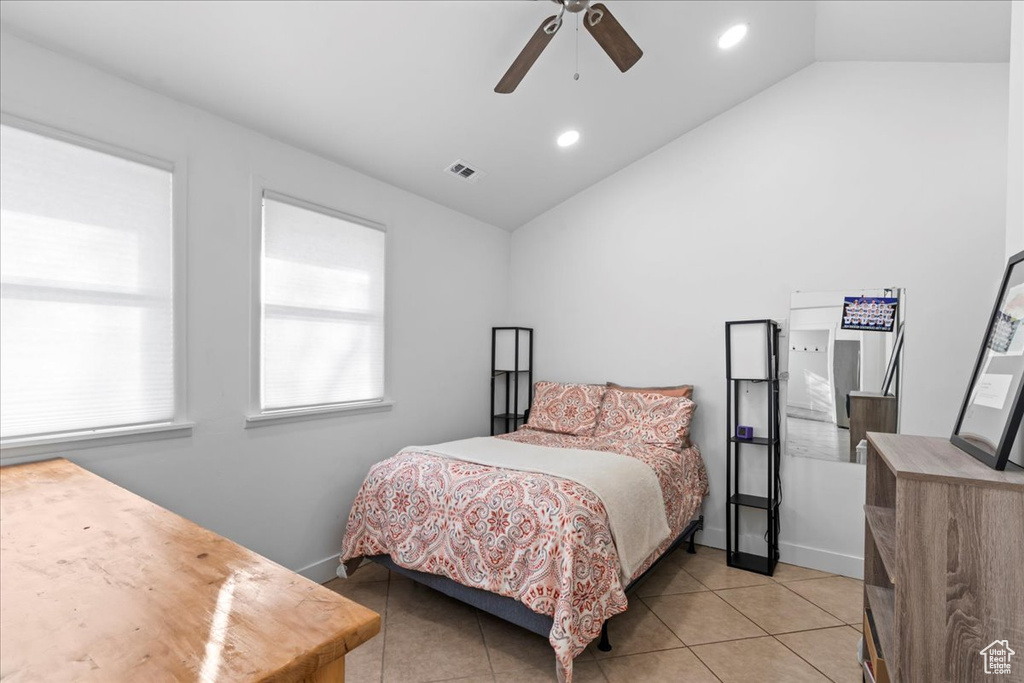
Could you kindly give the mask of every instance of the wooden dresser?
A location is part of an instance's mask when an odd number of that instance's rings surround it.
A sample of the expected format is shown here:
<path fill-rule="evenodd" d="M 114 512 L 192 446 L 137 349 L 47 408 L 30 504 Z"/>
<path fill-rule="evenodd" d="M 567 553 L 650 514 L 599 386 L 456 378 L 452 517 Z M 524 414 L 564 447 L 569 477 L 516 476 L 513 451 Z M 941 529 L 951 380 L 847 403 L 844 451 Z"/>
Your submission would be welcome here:
<path fill-rule="evenodd" d="M 66 461 L 61 459 L 0 468 L 0 677 L 5 681 L 205 681 L 303 681 L 323 683 L 344 681 L 344 655 L 379 632 L 379 615 L 242 547 Z"/>
<path fill-rule="evenodd" d="M 1024 472 L 996 472 L 941 438 L 868 433 L 864 585 L 865 589 L 864 642 L 876 683 L 952 683 L 1024 681 Z M 986 674 L 982 650 L 994 642 L 1006 640 L 1018 656 L 1011 658 L 1012 674 L 995 676 Z"/>

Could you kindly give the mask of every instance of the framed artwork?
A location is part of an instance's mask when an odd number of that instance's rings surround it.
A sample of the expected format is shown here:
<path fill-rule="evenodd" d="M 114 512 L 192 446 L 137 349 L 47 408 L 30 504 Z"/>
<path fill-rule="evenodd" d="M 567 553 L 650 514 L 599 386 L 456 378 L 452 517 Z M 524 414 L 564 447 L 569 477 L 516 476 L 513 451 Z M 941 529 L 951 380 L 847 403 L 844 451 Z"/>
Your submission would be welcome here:
<path fill-rule="evenodd" d="M 844 297 L 841 329 L 849 330 L 892 332 L 896 319 L 896 310 L 900 299 L 893 297 Z"/>
<path fill-rule="evenodd" d="M 1020 252 L 1009 260 L 998 294 L 983 337 L 980 351 L 951 438 L 953 444 L 994 469 L 1004 470 L 1009 462 L 1024 468 L 1020 448 L 1012 455 L 1014 442 L 1019 436 L 1024 405 L 1022 394 L 1024 371 L 1024 333 L 1021 323 L 1024 318 L 1024 252 Z"/>

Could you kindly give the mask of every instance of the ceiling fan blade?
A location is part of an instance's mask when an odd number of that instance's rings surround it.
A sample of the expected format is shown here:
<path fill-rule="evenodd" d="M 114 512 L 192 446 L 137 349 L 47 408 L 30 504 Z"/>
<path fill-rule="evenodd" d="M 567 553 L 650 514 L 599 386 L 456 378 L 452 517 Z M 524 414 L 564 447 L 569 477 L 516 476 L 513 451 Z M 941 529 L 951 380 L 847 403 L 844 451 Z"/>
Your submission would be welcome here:
<path fill-rule="evenodd" d="M 561 25 L 556 14 L 544 20 L 494 89 L 496 93 L 507 94 L 513 92 L 557 32 Z M 549 32 L 545 30 L 552 22 L 556 22 L 554 29 Z"/>
<path fill-rule="evenodd" d="M 603 3 L 596 3 L 589 8 L 583 22 L 586 28 L 622 72 L 629 70 L 643 56 L 643 52 Z M 595 24 L 591 23 L 592 12 L 599 18 Z"/>

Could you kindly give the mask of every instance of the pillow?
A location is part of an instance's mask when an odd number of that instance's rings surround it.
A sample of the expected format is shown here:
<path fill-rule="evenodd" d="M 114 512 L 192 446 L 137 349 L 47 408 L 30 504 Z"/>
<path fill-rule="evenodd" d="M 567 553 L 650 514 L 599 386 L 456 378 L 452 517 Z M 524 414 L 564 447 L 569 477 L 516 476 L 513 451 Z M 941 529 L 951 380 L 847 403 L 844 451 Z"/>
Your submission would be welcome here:
<path fill-rule="evenodd" d="M 628 387 L 617 384 L 613 382 L 607 382 L 608 389 L 614 389 L 625 392 L 641 392 L 654 393 L 672 397 L 684 397 L 692 400 L 693 389 L 693 385 L 684 384 L 684 385 L 660 387 Z"/>
<path fill-rule="evenodd" d="M 568 384 L 541 381 L 534 384 L 534 398 L 529 417 L 528 426 L 534 429 L 551 432 L 580 436 L 591 436 L 597 423 L 602 396 L 605 392 L 605 387 L 600 385 Z"/>
<path fill-rule="evenodd" d="M 676 450 L 688 447 L 688 437 L 690 421 L 697 404 L 688 398 L 668 396 L 650 392 L 634 391 L 629 392 L 609 388 L 602 399 L 599 420 L 593 436 L 625 441 L 638 442 Z"/>

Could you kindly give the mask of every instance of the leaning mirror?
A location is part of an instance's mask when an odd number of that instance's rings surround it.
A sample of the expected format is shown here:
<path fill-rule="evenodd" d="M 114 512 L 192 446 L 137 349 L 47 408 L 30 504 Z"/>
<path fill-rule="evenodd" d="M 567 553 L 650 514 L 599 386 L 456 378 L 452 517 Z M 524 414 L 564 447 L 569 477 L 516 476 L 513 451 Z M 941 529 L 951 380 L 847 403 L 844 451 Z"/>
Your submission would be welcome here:
<path fill-rule="evenodd" d="M 869 431 L 894 433 L 898 431 L 906 296 L 900 287 L 829 292 L 797 292 L 792 295 L 786 337 L 779 346 L 785 351 L 784 366 L 782 434 L 785 452 L 791 456 L 808 457 L 840 462 L 864 463 L 865 447 L 861 443 Z"/>

